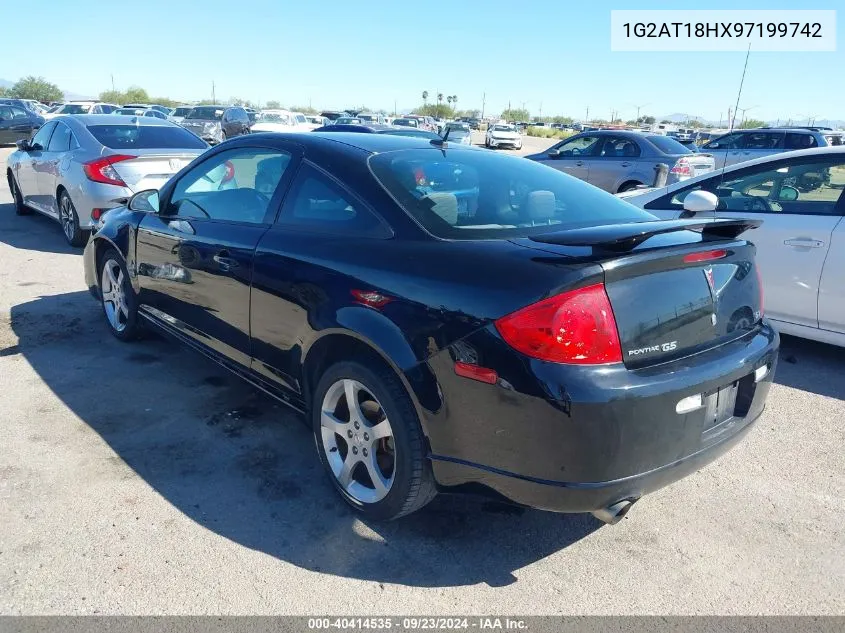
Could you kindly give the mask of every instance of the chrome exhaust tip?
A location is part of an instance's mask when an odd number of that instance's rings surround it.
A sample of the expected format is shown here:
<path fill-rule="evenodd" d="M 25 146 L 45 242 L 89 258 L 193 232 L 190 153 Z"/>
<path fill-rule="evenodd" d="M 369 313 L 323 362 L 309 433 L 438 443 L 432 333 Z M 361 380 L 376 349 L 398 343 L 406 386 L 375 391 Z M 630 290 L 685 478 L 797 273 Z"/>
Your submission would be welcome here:
<path fill-rule="evenodd" d="M 592 515 L 607 525 L 614 525 L 620 521 L 628 512 L 636 500 L 625 499 L 601 509 L 593 511 Z"/>

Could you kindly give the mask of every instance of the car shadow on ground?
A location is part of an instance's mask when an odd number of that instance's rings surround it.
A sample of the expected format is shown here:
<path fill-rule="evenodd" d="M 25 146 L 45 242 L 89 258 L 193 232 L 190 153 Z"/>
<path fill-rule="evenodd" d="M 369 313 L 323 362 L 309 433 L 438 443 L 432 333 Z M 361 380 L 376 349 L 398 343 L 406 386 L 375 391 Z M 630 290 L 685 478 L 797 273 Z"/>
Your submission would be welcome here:
<path fill-rule="evenodd" d="M 83 249 L 73 247 L 68 244 L 58 222 L 34 211 L 25 216 L 16 216 L 13 203 L 0 204 L 0 243 L 4 243 L 15 248 L 45 252 L 75 254 L 81 255 Z M 6 185 L 4 176 L 2 185 Z"/>
<path fill-rule="evenodd" d="M 65 405 L 104 440 L 119 458 L 108 457 L 115 487 L 128 477 L 127 465 L 169 503 L 203 527 L 240 544 L 310 570 L 377 582 L 417 586 L 506 585 L 517 581 L 514 572 L 588 536 L 603 525 L 589 515 L 561 515 L 512 507 L 479 498 L 442 496 L 416 514 L 392 523 L 362 521 L 339 499 L 318 462 L 312 437 L 297 415 L 199 355 L 155 335 L 133 344 L 121 344 L 108 333 L 98 305 L 84 291 L 39 298 L 11 308 L 11 327 L 18 340 L 0 351 L 0 355 L 21 354 Z"/>
<path fill-rule="evenodd" d="M 786 335 L 782 335 L 779 361 L 774 380 L 776 383 L 824 396 L 845 400 L 845 350 L 839 347 Z"/>

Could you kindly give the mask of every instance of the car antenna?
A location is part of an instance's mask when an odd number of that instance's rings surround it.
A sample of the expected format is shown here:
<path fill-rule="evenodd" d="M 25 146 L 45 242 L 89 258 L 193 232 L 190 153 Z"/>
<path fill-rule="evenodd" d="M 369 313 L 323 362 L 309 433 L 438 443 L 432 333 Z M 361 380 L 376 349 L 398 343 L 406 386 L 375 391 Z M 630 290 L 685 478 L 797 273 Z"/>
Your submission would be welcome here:
<path fill-rule="evenodd" d="M 451 128 L 447 127 L 445 135 L 440 139 L 432 139 L 430 142 L 431 144 L 442 148 L 442 149 L 446 149 L 448 147 L 447 142 L 449 134 Z"/>

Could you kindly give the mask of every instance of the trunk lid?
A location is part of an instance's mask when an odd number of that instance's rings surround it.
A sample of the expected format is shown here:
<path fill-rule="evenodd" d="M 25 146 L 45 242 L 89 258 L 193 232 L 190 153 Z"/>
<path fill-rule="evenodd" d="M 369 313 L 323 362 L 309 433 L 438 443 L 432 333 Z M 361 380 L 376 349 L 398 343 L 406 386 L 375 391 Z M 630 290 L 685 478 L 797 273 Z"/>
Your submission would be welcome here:
<path fill-rule="evenodd" d="M 201 150 L 181 150 L 139 149 L 130 151 L 136 158 L 115 162 L 112 167 L 131 190 L 135 192 L 149 189 L 159 189 L 175 174 L 188 164 L 202 152 Z"/>
<path fill-rule="evenodd" d="M 600 264 L 604 272 L 605 288 L 613 310 L 622 349 L 623 361 L 628 368 L 637 368 L 693 354 L 738 338 L 755 328 L 762 317 L 762 295 L 754 259 L 755 247 L 746 241 L 734 239 L 743 231 L 758 226 L 760 221 L 731 220 L 697 221 L 673 220 L 592 227 L 536 236 L 529 239 L 545 251 L 572 256 L 574 249 L 593 251 L 588 257 Z"/>

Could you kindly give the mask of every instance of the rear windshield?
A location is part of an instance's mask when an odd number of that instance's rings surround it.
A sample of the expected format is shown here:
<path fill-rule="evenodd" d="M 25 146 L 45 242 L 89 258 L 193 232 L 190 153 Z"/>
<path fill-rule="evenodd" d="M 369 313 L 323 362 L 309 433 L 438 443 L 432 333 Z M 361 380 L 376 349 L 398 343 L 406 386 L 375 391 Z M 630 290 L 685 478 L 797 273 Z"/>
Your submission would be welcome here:
<path fill-rule="evenodd" d="M 103 145 L 112 149 L 203 149 L 207 147 L 206 143 L 193 134 L 182 128 L 174 125 L 118 125 L 93 125 L 87 126 L 88 131 Z"/>
<path fill-rule="evenodd" d="M 370 168 L 377 179 L 399 204 L 427 230 L 437 237 L 455 239 L 475 239 L 517 237 L 585 226 L 654 220 L 654 216 L 599 189 L 544 165 L 518 157 L 483 151 L 433 148 L 391 151 L 374 155 L 369 160 Z"/>
<path fill-rule="evenodd" d="M 91 110 L 92 106 L 87 104 L 65 104 L 58 109 L 57 112 L 63 114 L 86 114 Z"/>
<path fill-rule="evenodd" d="M 221 120 L 224 112 L 224 108 L 206 107 L 195 107 L 184 117 L 187 119 L 216 120 Z"/>
<path fill-rule="evenodd" d="M 690 150 L 675 139 L 668 136 L 655 135 L 651 136 L 648 136 L 647 139 L 662 152 L 666 154 L 687 154 L 692 153 Z"/>

